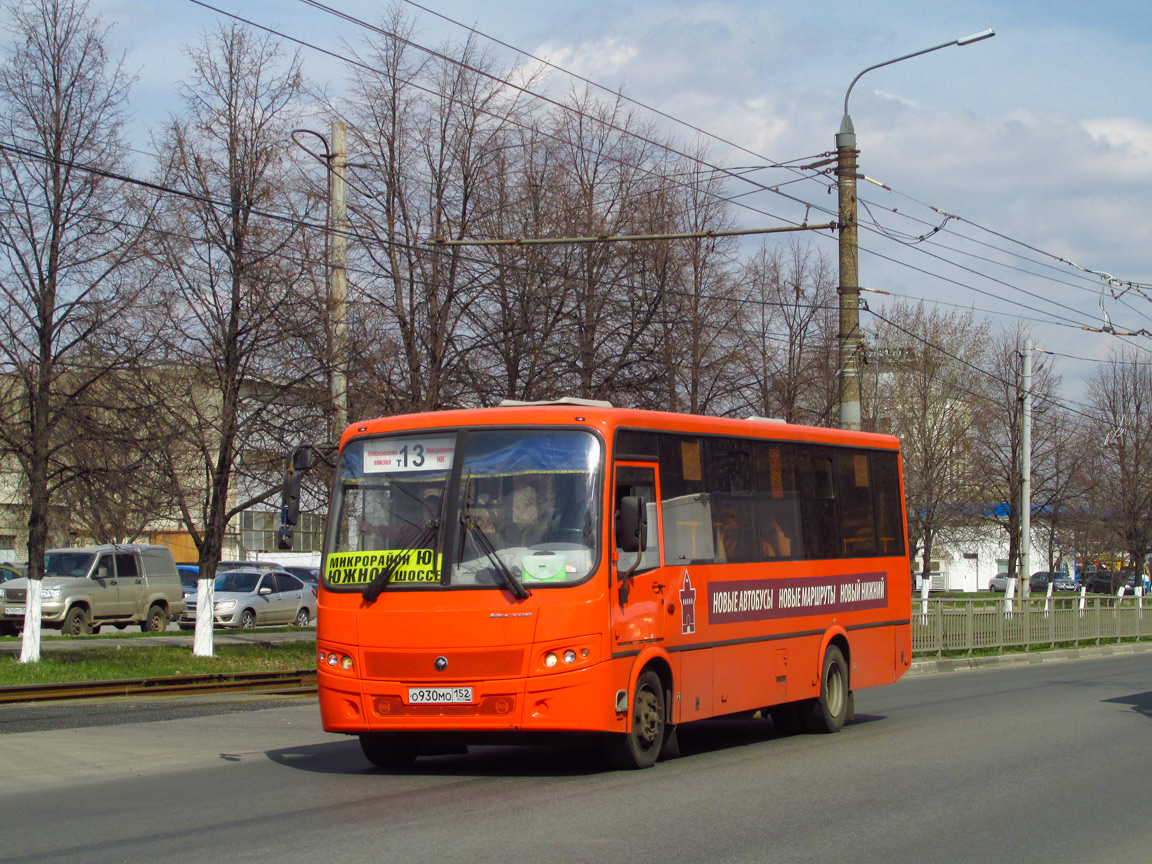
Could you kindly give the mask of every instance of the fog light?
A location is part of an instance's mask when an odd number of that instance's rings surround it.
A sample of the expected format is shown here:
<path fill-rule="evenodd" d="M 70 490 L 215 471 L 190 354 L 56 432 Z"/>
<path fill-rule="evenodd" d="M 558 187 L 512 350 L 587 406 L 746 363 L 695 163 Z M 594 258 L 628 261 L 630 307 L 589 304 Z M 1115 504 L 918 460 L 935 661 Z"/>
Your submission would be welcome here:
<path fill-rule="evenodd" d="M 566 650 L 563 658 L 565 663 L 569 664 L 574 663 L 576 659 L 576 653 L 572 650 Z"/>
<path fill-rule="evenodd" d="M 544 657 L 544 662 L 545 666 L 550 668 L 556 666 L 558 661 L 557 654 L 550 652 Z"/>
<path fill-rule="evenodd" d="M 341 658 L 340 664 L 342 669 L 347 670 L 351 670 L 353 663 L 352 658 L 346 655 Z"/>

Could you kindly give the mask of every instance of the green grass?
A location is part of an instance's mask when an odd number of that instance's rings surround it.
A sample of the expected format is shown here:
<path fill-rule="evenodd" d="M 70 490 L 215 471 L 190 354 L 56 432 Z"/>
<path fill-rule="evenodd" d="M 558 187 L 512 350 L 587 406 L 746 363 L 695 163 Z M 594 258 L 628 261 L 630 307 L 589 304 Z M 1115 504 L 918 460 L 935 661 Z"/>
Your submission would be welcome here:
<path fill-rule="evenodd" d="M 310 641 L 248 646 L 216 645 L 213 658 L 193 657 L 191 647 L 141 646 L 120 649 L 112 646 L 64 650 L 42 651 L 40 662 L 20 664 L 18 654 L 0 656 L 0 687 L 34 684 L 121 680 L 186 675 L 270 671 L 290 671 L 314 668 L 316 663 L 315 644 Z"/>

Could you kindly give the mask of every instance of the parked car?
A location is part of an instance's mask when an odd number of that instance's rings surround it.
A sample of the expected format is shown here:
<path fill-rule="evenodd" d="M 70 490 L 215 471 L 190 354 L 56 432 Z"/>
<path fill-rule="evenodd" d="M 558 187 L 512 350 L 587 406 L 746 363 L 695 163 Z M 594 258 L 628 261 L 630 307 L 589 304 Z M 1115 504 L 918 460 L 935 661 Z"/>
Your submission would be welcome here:
<path fill-rule="evenodd" d="M 8 564 L 0 564 L 0 583 L 15 579 L 24 578 L 24 574 L 20 569 Z"/>
<path fill-rule="evenodd" d="M 1143 587 L 1143 577 L 1135 575 L 1130 576 L 1126 583 L 1125 596 L 1134 596 L 1136 587 Z M 1145 594 L 1148 592 L 1141 592 Z"/>
<path fill-rule="evenodd" d="M 216 569 L 218 573 L 236 569 L 284 570 L 284 568 L 278 563 L 267 561 L 251 561 L 229 560 L 222 560 L 217 563 Z"/>
<path fill-rule="evenodd" d="M 290 565 L 286 565 L 283 569 L 299 578 L 303 581 L 312 585 L 318 584 L 320 571 L 319 567 Z"/>
<path fill-rule="evenodd" d="M 1037 571 L 1032 573 L 1029 579 L 1029 590 L 1033 593 L 1046 593 L 1048 589 L 1048 585 L 1053 583 L 1060 574 L 1049 571 Z"/>
<path fill-rule="evenodd" d="M 200 572 L 198 565 L 177 563 L 177 570 L 181 582 L 183 595 L 186 605 L 190 596 L 194 599 L 196 597 Z"/>
<path fill-rule="evenodd" d="M 1007 587 L 1007 581 L 1009 577 L 1007 572 L 1000 572 L 990 580 L 989 589 L 990 592 L 1005 592 Z"/>
<path fill-rule="evenodd" d="M 1076 580 L 1065 574 L 1057 573 L 1054 580 L 1054 591 L 1080 591 L 1081 585 Z"/>
<path fill-rule="evenodd" d="M 1116 595 L 1120 587 L 1128 582 L 1129 574 L 1119 571 L 1102 569 L 1092 571 L 1086 574 L 1085 584 L 1088 593 Z"/>
<path fill-rule="evenodd" d="M 255 568 L 245 568 L 225 571 L 216 575 L 214 583 L 214 622 L 216 626 L 248 629 L 261 625 L 294 624 L 303 628 L 311 623 L 316 606 L 317 590 L 284 570 L 267 570 Z M 181 629 L 190 629 L 195 626 L 197 598 L 193 596 L 188 599 L 186 608 L 178 623 Z"/>
<path fill-rule="evenodd" d="M 66 635 L 78 636 L 96 632 L 105 624 L 122 629 L 130 623 L 138 624 L 143 631 L 159 632 L 166 628 L 171 616 L 179 615 L 184 609 L 183 591 L 171 552 L 164 546 L 128 544 L 108 544 L 99 546 L 47 550 L 45 557 L 45 575 L 39 586 L 42 603 L 42 626 L 60 630 Z M 6 581 L 0 589 L 0 624 L 6 630 L 23 623 L 30 581 L 25 578 Z"/>

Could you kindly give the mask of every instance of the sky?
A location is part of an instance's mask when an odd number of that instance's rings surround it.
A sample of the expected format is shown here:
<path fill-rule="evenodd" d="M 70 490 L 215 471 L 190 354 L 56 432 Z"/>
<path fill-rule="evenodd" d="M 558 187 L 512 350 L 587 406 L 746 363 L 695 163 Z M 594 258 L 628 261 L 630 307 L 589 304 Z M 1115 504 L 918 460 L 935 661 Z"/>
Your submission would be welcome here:
<path fill-rule="evenodd" d="M 1152 336 L 1113 336 L 1084 330 L 1110 324 L 1118 330 L 1152 329 L 1152 106 L 1152 5 L 1145 0 L 979 2 L 779 0 L 630 0 L 428 0 L 404 7 L 416 22 L 416 41 L 431 48 L 462 41 L 468 33 L 434 12 L 623 94 L 686 125 L 651 112 L 652 119 L 687 143 L 705 131 L 712 164 L 766 167 L 749 175 L 768 188 L 798 177 L 772 163 L 809 164 L 834 149 L 847 87 L 858 72 L 870 66 L 990 28 L 996 37 L 963 47 L 952 46 L 869 72 L 854 86 L 849 103 L 863 174 L 886 186 L 861 183 L 860 284 L 898 296 L 975 310 L 999 326 L 1026 325 L 1065 383 L 1065 396 L 1073 402 L 1091 399 L 1091 379 L 1108 353 L 1124 343 L 1152 352 Z M 109 41 L 138 79 L 133 94 L 136 146 L 150 150 L 147 130 L 181 107 L 175 85 L 188 73 L 182 46 L 229 18 L 190 0 L 89 0 L 112 30 Z M 340 54 L 363 39 L 363 30 L 302 0 L 202 0 L 207 4 Z M 805 180 L 785 188 L 804 203 L 741 184 L 737 219 L 742 227 L 768 227 L 801 220 L 811 204 L 811 222 L 830 221 L 817 209 L 836 207 L 827 185 Z M 337 97 L 346 83 L 342 63 L 303 47 L 307 71 Z M 378 24 L 387 6 L 380 0 L 326 0 L 326 6 Z M 532 62 L 504 45 L 487 42 L 493 57 L 504 66 Z M 809 234 L 835 260 L 835 238 Z M 569 86 L 561 72 L 547 70 L 549 87 Z M 870 309 L 883 310 L 886 296 L 865 293 Z"/>

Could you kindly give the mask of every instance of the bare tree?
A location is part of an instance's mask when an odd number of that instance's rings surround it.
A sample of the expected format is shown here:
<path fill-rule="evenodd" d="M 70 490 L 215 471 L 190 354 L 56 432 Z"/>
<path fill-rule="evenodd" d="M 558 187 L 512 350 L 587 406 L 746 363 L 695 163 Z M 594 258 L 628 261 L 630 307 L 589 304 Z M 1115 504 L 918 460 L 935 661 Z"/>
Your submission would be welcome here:
<path fill-rule="evenodd" d="M 0 389 L 0 443 L 19 462 L 27 484 L 29 574 L 36 584 L 43 574 L 50 502 L 55 492 L 74 478 L 79 467 L 64 459 L 64 450 L 78 432 L 87 436 L 91 430 L 75 422 L 93 384 L 121 362 L 125 346 L 110 337 L 110 325 L 132 298 L 124 284 L 124 264 L 136 244 L 123 187 L 103 173 L 116 170 L 124 156 L 123 128 L 130 79 L 105 51 L 106 30 L 82 0 L 27 0 L 10 6 L 11 53 L 0 68 L 0 128 L 4 142 L 0 155 L 3 195 L 0 199 L 0 334 L 5 377 Z M 38 660 L 40 624 L 39 590 L 29 591 L 21 661 Z"/>
<path fill-rule="evenodd" d="M 662 282 L 658 343 L 662 385 L 656 394 L 660 409 L 693 413 L 722 413 L 731 407 L 739 382 L 735 361 L 738 355 L 741 320 L 735 263 L 735 242 L 730 238 L 692 237 L 653 244 L 643 250 L 653 273 L 668 273 Z M 732 228 L 731 206 L 724 192 L 723 177 L 706 165 L 704 149 L 698 144 L 690 155 L 675 160 L 655 199 L 666 206 L 667 217 L 654 223 L 667 233 L 703 234 Z"/>
<path fill-rule="evenodd" d="M 975 321 L 972 313 L 946 312 L 900 301 L 885 312 L 869 339 L 873 345 L 869 357 L 865 404 L 871 402 L 875 430 L 897 435 L 901 440 L 911 556 L 922 553 L 922 578 L 929 579 L 934 540 L 943 532 L 956 529 L 969 520 L 973 464 L 973 415 L 982 410 L 980 390 L 972 390 L 973 369 L 981 367 L 988 342 L 989 324 Z"/>
<path fill-rule="evenodd" d="M 744 338 L 741 365 L 744 381 L 744 398 L 749 408 L 758 414 L 779 417 L 787 422 L 826 425 L 836 404 L 834 366 L 835 309 L 834 274 L 829 259 L 808 244 L 794 238 L 785 246 L 763 244 L 746 266 L 743 281 L 745 295 Z"/>
<path fill-rule="evenodd" d="M 466 327 L 465 317 L 480 293 L 487 267 L 464 247 L 430 245 L 433 239 L 459 240 L 470 236 L 478 216 L 479 193 L 501 168 L 500 156 L 508 130 L 507 118 L 520 109 L 499 80 L 503 77 L 472 42 L 442 53 L 459 59 L 425 59 L 405 44 L 410 25 L 394 7 L 380 32 L 367 47 L 367 61 L 357 72 L 351 87 L 349 143 L 355 177 L 349 188 L 349 219 L 358 243 L 358 278 L 350 290 L 367 312 L 359 320 L 372 328 L 363 334 L 366 351 L 353 374 L 377 382 L 380 403 L 368 410 L 382 411 L 427 410 L 459 403 L 465 391 L 467 354 L 478 336 Z"/>
<path fill-rule="evenodd" d="M 1100 552 L 1093 548 L 1093 538 L 1100 534 L 1095 504 L 1103 473 L 1100 469 L 1100 449 L 1092 443 L 1096 436 L 1090 427 L 1070 412 L 1054 410 L 1052 414 L 1052 434 L 1047 453 L 1033 479 L 1034 523 L 1045 531 L 1047 570 L 1055 571 L 1066 554 L 1083 554 L 1090 551 L 1098 556 Z"/>
<path fill-rule="evenodd" d="M 193 66 L 192 78 L 183 88 L 186 113 L 170 122 L 159 145 L 163 183 L 185 194 L 163 196 L 156 212 L 160 228 L 153 252 L 164 276 L 154 301 L 165 343 L 162 363 L 148 378 L 162 395 L 163 414 L 156 419 L 170 429 L 179 425 L 187 431 L 158 455 L 176 496 L 181 518 L 199 553 L 201 576 L 195 652 L 211 655 L 211 582 L 232 517 L 275 492 L 273 484 L 236 491 L 235 480 L 252 453 L 257 467 L 279 461 L 261 455 L 283 450 L 301 411 L 302 382 L 312 383 L 314 370 L 300 366 L 304 351 L 293 351 L 305 293 L 296 291 L 296 280 L 309 277 L 310 264 L 297 256 L 307 203 L 292 191 L 300 176 L 291 161 L 292 112 L 304 86 L 298 58 L 285 58 L 276 41 L 233 26 L 220 28 L 189 51 Z"/>
<path fill-rule="evenodd" d="M 570 302 L 562 332 L 564 354 L 564 387 L 581 397 L 643 404 L 660 382 L 656 323 L 667 288 L 667 272 L 644 255 L 642 243 L 580 244 L 566 247 L 560 264 Z M 668 168 L 664 163 L 665 149 L 654 144 L 654 132 L 625 110 L 622 98 L 605 104 L 586 91 L 571 94 L 562 109 L 553 114 L 553 130 L 559 144 L 562 187 L 567 201 L 559 229 L 572 238 L 660 233 L 661 208 L 652 206 L 651 197 L 660 194 Z"/>
<path fill-rule="evenodd" d="M 976 441 L 974 465 L 976 483 L 986 520 L 1001 527 L 1007 534 L 1009 543 L 1008 572 L 1017 574 L 1021 540 L 1022 445 L 1023 353 L 1028 332 L 1020 325 L 1005 331 L 989 345 L 989 376 L 984 379 L 986 398 L 973 418 Z M 1033 397 L 1032 463 L 1034 471 L 1042 472 L 1052 436 L 1051 419 L 1045 404 L 1058 396 L 1059 380 L 1042 353 L 1033 363 L 1032 389 Z"/>
<path fill-rule="evenodd" d="M 467 325 L 476 337 L 467 366 L 473 389 L 481 403 L 491 404 L 502 398 L 533 400 L 557 397 L 564 351 L 558 349 L 559 334 L 569 302 L 568 289 L 559 267 L 560 250 L 550 245 L 497 245 L 475 250 L 473 256 L 485 258 L 488 269 L 478 300 L 469 311 Z M 557 145 L 537 118 L 523 118 L 508 145 L 498 154 L 499 164 L 490 181 L 480 192 L 482 217 L 477 226 L 484 236 L 499 239 L 560 237 L 559 221 L 563 208 L 563 189 L 559 177 Z"/>
<path fill-rule="evenodd" d="M 1098 369 L 1093 379 L 1092 396 L 1093 407 L 1099 416 L 1097 438 L 1101 458 L 1099 462 L 1102 500 L 1116 541 L 1125 552 L 1129 564 L 1137 573 L 1152 548 L 1152 422 L 1152 367 L 1135 348 L 1124 348 L 1113 352 L 1107 365 Z"/>

